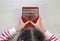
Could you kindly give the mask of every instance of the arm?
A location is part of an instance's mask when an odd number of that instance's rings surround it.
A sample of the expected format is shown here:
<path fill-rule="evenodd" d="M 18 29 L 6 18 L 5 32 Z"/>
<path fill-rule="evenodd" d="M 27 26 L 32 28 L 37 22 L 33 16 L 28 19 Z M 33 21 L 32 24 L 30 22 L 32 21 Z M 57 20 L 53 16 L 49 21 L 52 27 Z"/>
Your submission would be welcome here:
<path fill-rule="evenodd" d="M 17 32 L 21 31 L 28 22 L 28 21 L 25 23 L 23 23 L 22 19 L 21 21 L 21 17 L 18 24 L 19 25 L 15 28 L 13 28 L 5 31 L 1 34 L 0 35 L 0 41 L 7 41 L 11 39 L 12 37 L 13 39 L 13 37 Z"/>
<path fill-rule="evenodd" d="M 48 31 L 47 30 L 44 34 L 45 38 L 46 41 L 60 41 L 60 39 L 53 34 Z"/>
<path fill-rule="evenodd" d="M 35 27 L 37 29 L 44 34 L 45 38 L 46 41 L 60 41 L 60 39 L 53 34 L 46 30 L 42 27 L 41 19 L 39 18 L 36 24 L 35 24 L 32 22 L 31 22 Z"/>
<path fill-rule="evenodd" d="M 6 41 L 10 39 L 17 33 L 15 28 L 13 28 L 5 31 L 1 34 L 0 35 L 0 41 Z"/>
<path fill-rule="evenodd" d="M 38 30 L 44 34 L 45 38 L 46 41 L 60 41 L 60 39 L 56 36 L 47 30 L 43 29 L 45 28 L 40 27 Z"/>

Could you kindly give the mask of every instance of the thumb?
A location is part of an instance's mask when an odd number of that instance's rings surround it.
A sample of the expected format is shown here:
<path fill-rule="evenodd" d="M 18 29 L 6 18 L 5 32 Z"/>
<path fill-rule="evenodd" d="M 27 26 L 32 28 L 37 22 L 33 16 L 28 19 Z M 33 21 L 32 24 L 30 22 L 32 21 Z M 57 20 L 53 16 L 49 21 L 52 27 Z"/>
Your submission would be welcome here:
<path fill-rule="evenodd" d="M 29 23 L 29 22 L 28 20 L 25 24 Z"/>
<path fill-rule="evenodd" d="M 34 25 L 35 25 L 31 20 L 30 22 Z"/>

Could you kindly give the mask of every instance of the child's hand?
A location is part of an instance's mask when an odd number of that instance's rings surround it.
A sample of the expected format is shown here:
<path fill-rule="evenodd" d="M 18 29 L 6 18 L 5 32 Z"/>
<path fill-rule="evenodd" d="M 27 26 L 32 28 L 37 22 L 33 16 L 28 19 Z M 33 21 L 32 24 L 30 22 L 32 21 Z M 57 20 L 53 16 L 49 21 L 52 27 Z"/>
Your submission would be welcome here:
<path fill-rule="evenodd" d="M 37 29 L 43 33 L 46 31 L 44 30 L 46 29 L 42 28 L 42 24 L 40 16 L 37 22 L 38 23 L 33 23 L 31 20 L 31 22 L 35 27 Z"/>
<path fill-rule="evenodd" d="M 21 20 L 21 16 L 17 27 L 16 26 L 16 30 L 17 32 L 22 30 L 27 23 L 29 23 L 29 21 L 28 21 L 25 23 L 23 23 L 22 18 Z"/>

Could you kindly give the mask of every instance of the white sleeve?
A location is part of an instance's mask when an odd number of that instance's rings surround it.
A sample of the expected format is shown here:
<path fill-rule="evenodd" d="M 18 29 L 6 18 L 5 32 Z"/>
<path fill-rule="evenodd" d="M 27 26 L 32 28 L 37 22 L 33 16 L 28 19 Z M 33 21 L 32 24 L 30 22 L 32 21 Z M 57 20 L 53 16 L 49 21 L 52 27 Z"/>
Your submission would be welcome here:
<path fill-rule="evenodd" d="M 47 30 L 44 34 L 45 38 L 46 41 L 60 41 L 60 39 L 50 32 L 48 31 Z"/>
<path fill-rule="evenodd" d="M 8 29 L 3 32 L 2 33 L 1 35 L 0 33 L 0 41 L 8 41 L 9 40 L 17 33 L 15 28 L 11 29 L 9 29 L 8 31 Z"/>
<path fill-rule="evenodd" d="M 13 28 L 9 30 L 10 35 L 13 36 L 17 33 L 16 29 L 14 28 Z"/>

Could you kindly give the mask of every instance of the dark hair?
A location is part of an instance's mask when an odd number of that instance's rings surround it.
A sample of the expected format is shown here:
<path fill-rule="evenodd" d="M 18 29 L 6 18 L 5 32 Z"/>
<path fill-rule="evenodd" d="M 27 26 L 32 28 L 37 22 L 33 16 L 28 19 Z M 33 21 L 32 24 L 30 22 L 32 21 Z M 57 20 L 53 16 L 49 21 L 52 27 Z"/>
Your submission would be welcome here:
<path fill-rule="evenodd" d="M 29 28 L 24 30 L 23 30 L 19 36 L 17 40 L 18 41 L 23 41 L 21 40 L 26 41 L 45 41 L 45 37 L 44 36 L 41 32 L 34 28 Z"/>

